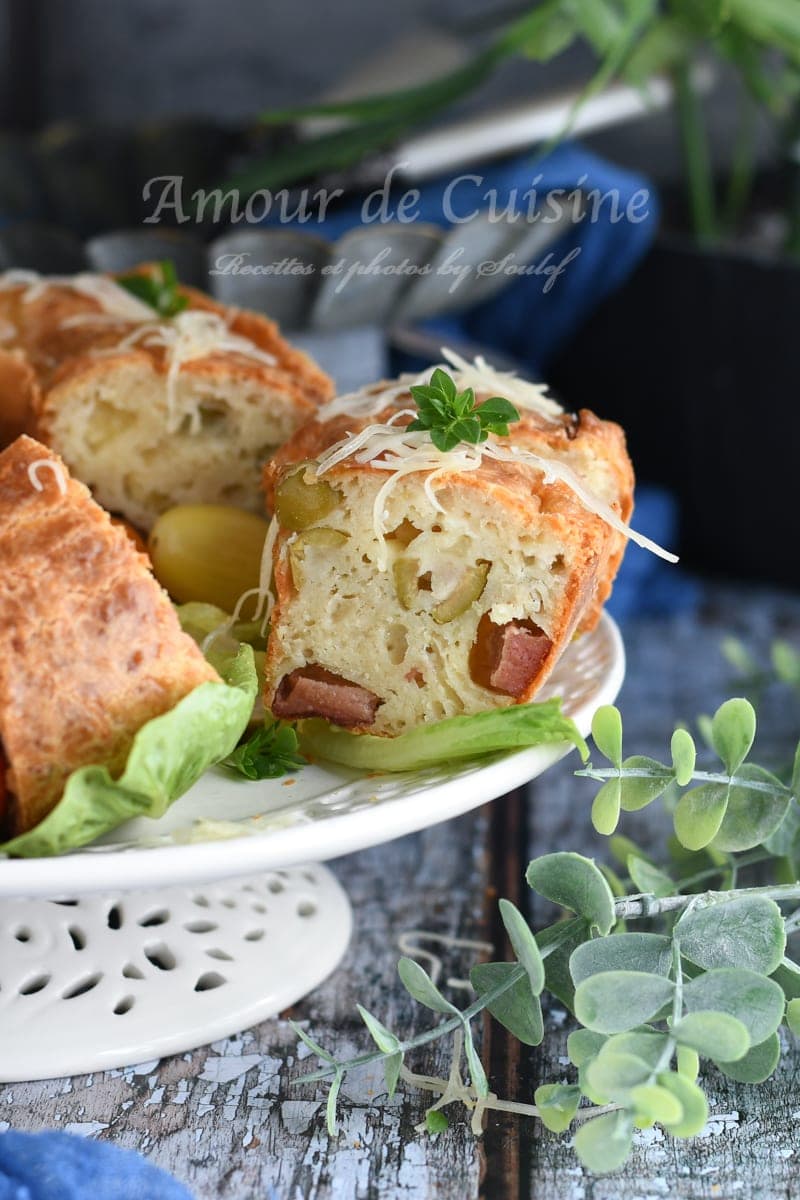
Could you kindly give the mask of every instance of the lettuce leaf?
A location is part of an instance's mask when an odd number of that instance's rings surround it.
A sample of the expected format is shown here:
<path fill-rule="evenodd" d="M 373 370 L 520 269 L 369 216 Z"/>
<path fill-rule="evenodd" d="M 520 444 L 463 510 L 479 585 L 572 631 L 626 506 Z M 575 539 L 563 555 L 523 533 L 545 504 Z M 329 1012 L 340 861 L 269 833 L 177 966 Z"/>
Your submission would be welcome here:
<path fill-rule="evenodd" d="M 251 717 L 257 686 L 252 647 L 227 642 L 208 655 L 224 682 L 207 682 L 198 686 L 168 712 L 147 722 L 136 734 L 122 775 L 114 781 L 106 767 L 95 765 L 84 766 L 70 774 L 63 795 L 56 807 L 32 830 L 0 845 L 0 852 L 13 856 L 38 857 L 60 854 L 86 844 L 132 817 L 161 817 L 171 803 L 190 788 L 210 765 L 223 759 L 234 750 Z"/>
<path fill-rule="evenodd" d="M 354 734 L 316 718 L 301 721 L 298 726 L 300 748 L 304 754 L 329 760 L 348 767 L 389 772 L 411 770 L 479 756 L 503 750 L 526 748 L 543 744 L 567 742 L 577 747 L 584 762 L 588 757 L 588 748 L 573 721 L 561 713 L 561 700 L 557 698 L 545 702 L 512 706 L 425 724 L 397 737 L 382 737 L 366 734 Z"/>

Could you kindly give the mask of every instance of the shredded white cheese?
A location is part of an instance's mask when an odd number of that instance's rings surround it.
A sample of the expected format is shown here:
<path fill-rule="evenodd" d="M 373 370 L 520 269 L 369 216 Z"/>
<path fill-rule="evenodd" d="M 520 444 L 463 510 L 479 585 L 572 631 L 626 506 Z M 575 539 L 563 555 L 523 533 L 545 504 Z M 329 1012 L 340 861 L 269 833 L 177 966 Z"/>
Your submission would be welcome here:
<path fill-rule="evenodd" d="M 24 270 L 11 270 L 0 275 L 0 289 L 5 290 L 15 287 L 23 287 L 22 303 L 31 303 L 40 298 L 51 287 L 67 288 L 95 301 L 100 307 L 100 312 L 75 315 L 64 322 L 65 326 L 104 318 L 111 321 L 140 323 L 152 321 L 153 309 L 107 276 L 86 272 L 70 276 L 43 276 L 36 272 Z"/>
<path fill-rule="evenodd" d="M 279 529 L 277 518 L 273 517 L 270 522 L 262 551 L 259 574 L 259 582 L 256 588 L 249 589 L 240 596 L 229 619 L 210 633 L 200 645 L 205 654 L 209 646 L 219 637 L 229 633 L 240 619 L 244 605 L 253 597 L 257 598 L 256 608 L 251 621 L 261 622 L 260 633 L 265 637 L 274 602 L 271 587 L 273 575 L 273 556 L 275 543 Z"/>
<path fill-rule="evenodd" d="M 133 349 L 138 345 L 159 347 L 165 351 L 167 362 L 167 380 L 168 432 L 175 432 L 180 423 L 180 415 L 176 410 L 176 384 L 182 367 L 187 363 L 219 353 L 233 353 L 273 367 L 277 361 L 274 356 L 260 349 L 250 340 L 232 332 L 223 317 L 215 313 L 189 309 L 164 322 L 149 322 L 134 330 L 120 341 L 109 353 Z M 190 433 L 197 433 L 202 425 L 199 410 L 195 406 L 190 413 Z"/>
<path fill-rule="evenodd" d="M 432 366 L 418 374 L 403 374 L 396 380 L 377 385 L 371 385 L 358 391 L 337 396 L 320 410 L 319 420 L 324 421 L 343 414 L 363 420 L 375 416 L 414 386 L 429 384 L 433 373 L 438 369 L 448 371 L 460 389 L 472 388 L 478 396 L 500 395 L 508 399 L 518 407 L 552 421 L 563 412 L 562 407 L 546 395 L 546 385 L 523 380 L 512 373 L 497 371 L 480 355 L 471 363 L 447 347 L 442 347 L 441 352 L 446 361 Z"/>
<path fill-rule="evenodd" d="M 39 476 L 41 471 L 46 469 L 51 472 L 56 482 L 59 492 L 64 496 L 68 490 L 64 470 L 61 464 L 51 459 L 39 459 L 29 464 L 27 469 L 28 477 L 33 488 L 38 492 L 44 492 L 44 486 Z"/>
<path fill-rule="evenodd" d="M 677 562 L 677 557 L 627 525 L 609 505 L 589 489 L 575 471 L 560 460 L 532 452 L 517 446 L 506 446 L 493 437 L 478 445 L 461 443 L 451 451 L 440 451 L 434 445 L 428 431 L 410 431 L 389 423 L 368 425 L 357 434 L 348 436 L 332 446 L 319 457 L 316 474 L 323 474 L 350 457 L 359 464 L 369 463 L 373 469 L 389 472 L 390 476 L 377 493 L 373 507 L 373 528 L 381 549 L 378 561 L 379 570 L 387 567 L 384 516 L 387 497 L 400 480 L 411 473 L 424 472 L 427 476 L 423 486 L 429 501 L 437 511 L 444 511 L 435 494 L 436 480 L 445 474 L 479 470 L 484 457 L 528 466 L 542 473 L 545 483 L 561 482 L 568 486 L 583 506 L 625 537 L 667 561 Z M 411 414 L 405 411 L 394 415 L 392 421 Z"/>

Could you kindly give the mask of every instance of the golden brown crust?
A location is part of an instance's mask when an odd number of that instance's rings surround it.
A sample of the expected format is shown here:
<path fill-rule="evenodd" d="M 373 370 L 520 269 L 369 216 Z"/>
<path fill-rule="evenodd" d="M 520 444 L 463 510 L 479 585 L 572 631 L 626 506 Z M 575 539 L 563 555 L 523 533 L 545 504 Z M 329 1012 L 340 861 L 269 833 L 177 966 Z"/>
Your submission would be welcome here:
<path fill-rule="evenodd" d="M 33 828 L 55 806 L 69 772 L 88 763 L 105 763 L 113 773 L 123 766 L 135 732 L 148 720 L 168 710 L 200 683 L 218 678 L 193 641 L 181 631 L 174 609 L 125 532 L 114 526 L 83 485 L 70 478 L 62 461 L 43 445 L 23 435 L 0 455 L 0 740 L 9 764 L 9 785 L 14 794 L 14 833 Z"/>
<path fill-rule="evenodd" d="M 40 395 L 37 375 L 21 349 L 10 350 L 0 349 L 0 447 L 8 444 L 22 433 L 32 432 Z"/>
<path fill-rule="evenodd" d="M 439 475 L 436 492 L 441 496 L 450 485 L 462 493 L 473 489 L 508 514 L 510 526 L 546 521 L 557 542 L 565 547 L 573 567 L 567 579 L 563 599 L 548 632 L 553 644 L 529 689 L 515 700 L 521 704 L 532 699 L 575 634 L 594 629 L 609 594 L 626 545 L 624 537 L 584 506 L 569 486 L 561 481 L 547 482 L 541 472 L 530 466 L 485 457 L 477 471 Z M 627 524 L 632 514 L 634 477 L 621 427 L 600 419 L 586 409 L 575 416 L 565 414 L 553 421 L 527 411 L 511 426 L 508 444 L 564 462 L 581 476 L 602 471 L 605 480 L 604 493 L 617 515 Z M 344 414 L 325 420 L 325 410 L 301 428 L 264 468 L 264 484 L 268 508 L 273 507 L 275 485 L 289 465 L 315 459 L 349 433 L 356 433 L 368 424 L 384 422 L 407 405 L 402 397 L 381 412 L 363 419 Z M 283 656 L 281 640 L 282 613 L 288 612 L 295 591 L 282 549 L 289 535 L 281 530 L 274 549 L 276 598 L 266 663 L 267 705 L 271 699 L 269 681 L 275 682 Z M 350 459 L 341 463 L 325 475 L 331 483 L 351 472 L 370 472 L 375 469 Z"/>
<path fill-rule="evenodd" d="M 138 327 L 133 321 L 107 319 L 97 299 L 55 282 L 27 293 L 24 284 L 0 289 L 0 323 L 7 334 L 2 347 L 18 354 L 31 369 L 37 387 L 30 397 L 36 417 L 35 432 L 46 441 L 50 433 L 49 416 L 65 394 L 55 389 L 88 371 L 113 372 L 119 358 L 127 358 L 129 352 L 112 353 L 114 348 Z M 252 382 L 254 387 L 283 393 L 294 401 L 299 410 L 310 413 L 333 394 L 333 382 L 305 353 L 290 346 L 282 337 L 276 324 L 262 315 L 221 305 L 194 288 L 182 287 L 178 290 L 189 299 L 188 309 L 212 312 L 224 318 L 232 332 L 249 340 L 276 359 L 274 367 L 232 352 L 221 352 L 183 364 L 182 373 L 228 377 L 232 371 Z M 0 391 L 0 437 L 6 424 L 9 440 L 31 426 L 14 419 L 15 410 L 26 407 L 14 392 Z M 149 344 L 138 346 L 133 352 L 159 372 L 166 371 L 164 349 Z M 137 271 L 147 273 L 153 266 L 144 263 Z M 153 322 L 160 320 L 153 311 Z"/>

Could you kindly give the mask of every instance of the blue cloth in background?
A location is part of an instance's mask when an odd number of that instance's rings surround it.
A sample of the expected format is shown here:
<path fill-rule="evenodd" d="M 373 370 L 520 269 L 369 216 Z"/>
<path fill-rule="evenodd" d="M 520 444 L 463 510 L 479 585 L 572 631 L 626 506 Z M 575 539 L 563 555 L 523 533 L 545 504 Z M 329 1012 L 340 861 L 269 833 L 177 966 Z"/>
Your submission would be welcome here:
<path fill-rule="evenodd" d="M 133 1151 L 123 1150 L 103 1141 L 95 1141 L 62 1132 L 32 1133 L 7 1132 L 0 1134 L 0 1200 L 86 1200 L 89 1196 L 101 1200 L 192 1200 L 191 1194 L 183 1185 Z"/>

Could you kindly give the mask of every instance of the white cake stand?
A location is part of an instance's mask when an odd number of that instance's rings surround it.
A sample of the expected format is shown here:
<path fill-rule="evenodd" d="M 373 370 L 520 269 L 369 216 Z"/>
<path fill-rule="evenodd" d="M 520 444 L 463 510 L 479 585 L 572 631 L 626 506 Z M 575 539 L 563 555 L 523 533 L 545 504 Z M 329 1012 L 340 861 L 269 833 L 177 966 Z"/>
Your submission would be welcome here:
<path fill-rule="evenodd" d="M 560 744 L 515 752 L 481 761 L 395 775 L 371 776 L 332 766 L 306 766 L 296 777 L 255 783 L 234 779 L 222 771 L 210 771 L 158 821 L 135 819 L 90 848 L 56 859 L 0 860 L 0 1083 L 42 1079 L 124 1066 L 191 1049 L 248 1028 L 300 999 L 330 974 L 348 948 L 352 917 L 347 897 L 323 861 L 402 836 L 466 812 L 536 777 L 569 751 Z M 594 632 L 571 645 L 542 696 L 561 694 L 565 710 L 586 735 L 596 707 L 614 701 L 624 677 L 624 652 L 617 626 L 605 615 Z"/>

